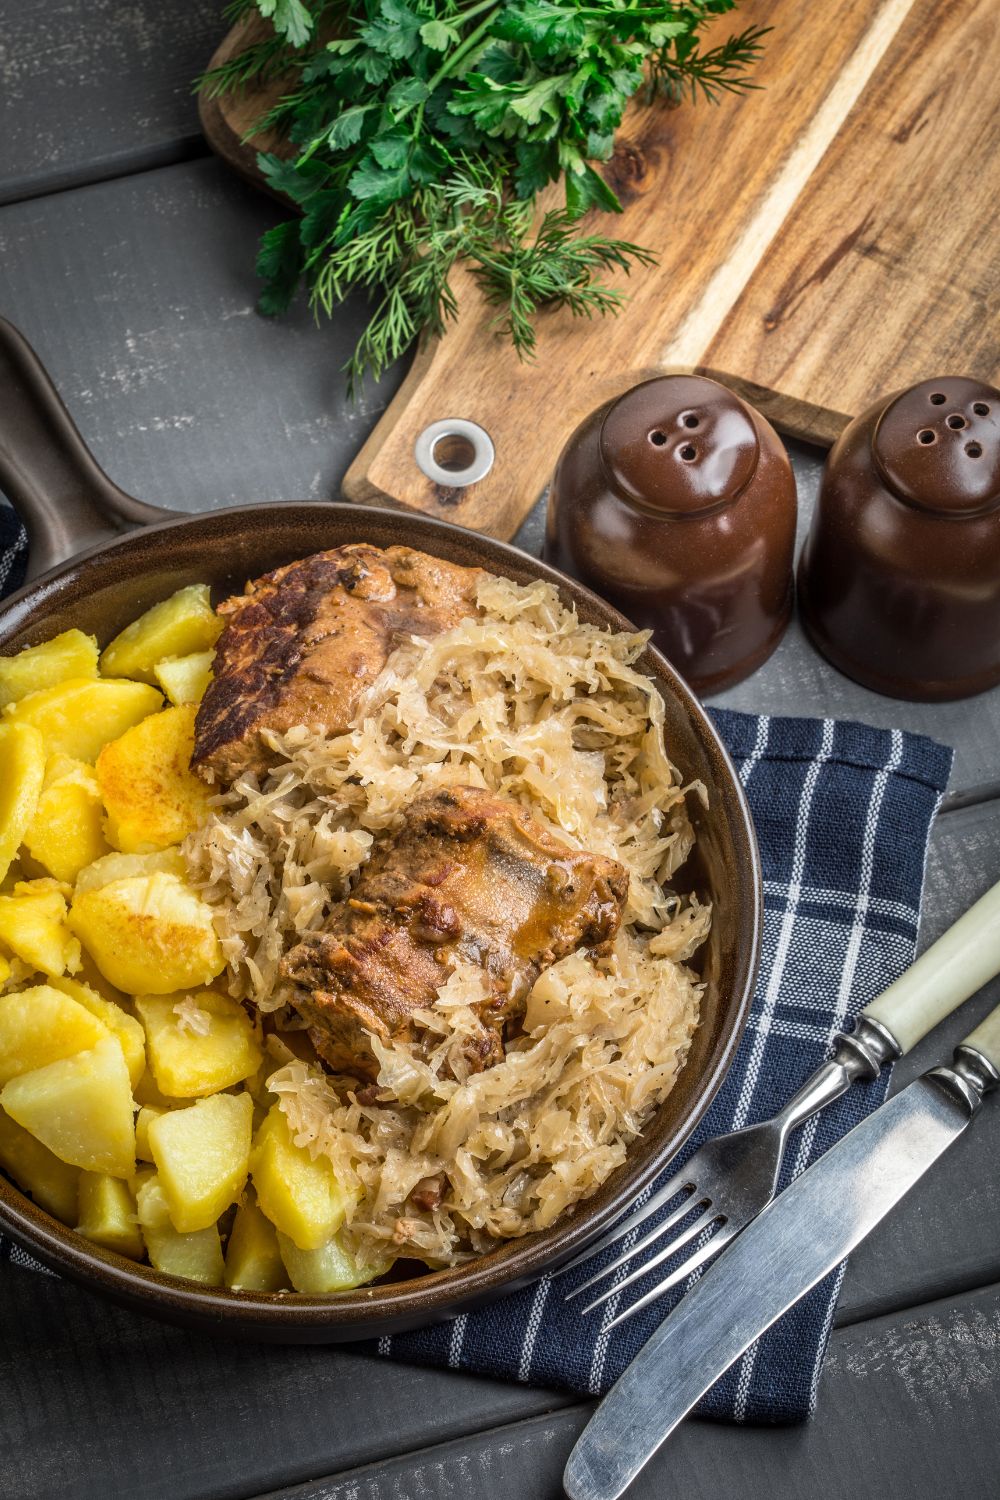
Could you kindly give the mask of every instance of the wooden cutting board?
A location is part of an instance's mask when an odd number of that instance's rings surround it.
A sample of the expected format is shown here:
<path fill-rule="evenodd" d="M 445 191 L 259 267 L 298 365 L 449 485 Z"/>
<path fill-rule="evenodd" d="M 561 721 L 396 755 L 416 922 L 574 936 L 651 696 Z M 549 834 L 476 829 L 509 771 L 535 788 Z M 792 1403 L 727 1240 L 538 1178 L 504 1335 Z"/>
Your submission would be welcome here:
<path fill-rule="evenodd" d="M 512 535 L 544 488 L 565 438 L 594 406 L 658 371 L 684 369 L 714 374 L 750 397 L 783 431 L 826 444 L 877 396 L 935 374 L 964 373 L 1000 385 L 997 291 L 1000 282 L 1000 6 L 994 0 L 845 0 L 750 0 L 737 12 L 739 26 L 757 22 L 774 28 L 756 77 L 763 90 L 709 104 L 631 109 L 606 172 L 625 206 L 624 215 L 593 216 L 604 231 L 655 249 L 659 266 L 621 279 L 631 298 L 620 317 L 586 322 L 555 311 L 541 316 L 536 362 L 523 364 L 491 328 L 492 315 L 468 277 L 457 278 L 461 317 L 442 339 L 421 348 L 404 383 L 345 477 L 345 494 L 358 502 L 403 505 L 505 538 Z M 490 433 L 497 455 L 488 476 L 466 488 L 427 480 L 413 457 L 417 436 L 430 422 L 469 418 Z M 203 105 L 205 133 L 216 151 L 254 179 L 254 146 L 241 139 L 266 100 L 247 98 Z M 239 44 L 231 34 L 216 59 Z"/>

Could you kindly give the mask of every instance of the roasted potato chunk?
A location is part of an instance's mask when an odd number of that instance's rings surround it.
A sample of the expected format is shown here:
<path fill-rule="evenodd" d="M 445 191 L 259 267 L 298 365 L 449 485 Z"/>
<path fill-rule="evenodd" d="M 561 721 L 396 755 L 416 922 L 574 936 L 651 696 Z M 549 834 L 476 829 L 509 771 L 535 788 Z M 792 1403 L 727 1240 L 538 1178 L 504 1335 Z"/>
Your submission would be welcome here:
<path fill-rule="evenodd" d="M 70 678 L 97 678 L 98 650 L 96 638 L 77 629 L 71 629 L 38 645 L 26 648 L 12 657 L 0 657 L 0 708 L 19 701 L 30 694 L 56 685 Z"/>
<path fill-rule="evenodd" d="M 105 745 L 96 759 L 96 776 L 108 815 L 106 827 L 109 839 L 122 852 L 137 853 L 158 851 L 180 843 L 208 815 L 210 790 L 190 769 L 196 706 L 183 704 L 149 716 L 119 738 Z"/>
<path fill-rule="evenodd" d="M 44 743 L 40 732 L 32 725 L 0 722 L 0 881 L 6 876 L 36 812 L 43 785 L 45 769 Z"/>
<path fill-rule="evenodd" d="M 11 1079 L 95 1046 L 110 1034 L 102 1021 L 67 995 L 48 985 L 40 985 L 0 997 L 0 1087 Z"/>
<path fill-rule="evenodd" d="M 351 1289 L 367 1283 L 388 1271 L 393 1263 L 393 1257 L 387 1254 L 380 1262 L 373 1262 L 355 1257 L 336 1234 L 325 1243 L 314 1250 L 300 1250 L 289 1236 L 279 1231 L 277 1237 L 282 1260 L 293 1288 L 299 1292 L 314 1295 L 322 1295 Z"/>
<path fill-rule="evenodd" d="M 178 1233 L 171 1222 L 164 1192 L 157 1176 L 153 1175 L 138 1186 L 137 1201 L 139 1221 L 150 1262 L 158 1271 L 213 1286 L 222 1286 L 224 1281 L 224 1263 L 219 1232 L 215 1225 L 193 1233 Z"/>
<path fill-rule="evenodd" d="M 226 1250 L 225 1267 L 225 1283 L 231 1290 L 274 1292 L 289 1289 L 290 1285 L 280 1253 L 276 1230 L 256 1204 L 248 1199 L 238 1208 Z"/>
<path fill-rule="evenodd" d="M 0 943 L 32 970 L 58 976 L 68 972 L 75 973 L 80 963 L 80 947 L 67 926 L 66 900 L 52 881 L 40 880 L 16 884 L 13 895 L 0 894 Z"/>
<path fill-rule="evenodd" d="M 50 986 L 70 997 L 106 1026 L 109 1032 L 117 1038 L 122 1048 L 133 1089 L 139 1082 L 146 1068 L 145 1035 L 141 1023 L 118 1004 L 108 1000 L 82 981 L 64 976 L 49 976 Z"/>
<path fill-rule="evenodd" d="M 135 1008 L 146 1030 L 149 1063 L 159 1091 L 170 1099 L 202 1097 L 226 1089 L 255 1074 L 263 1056 L 252 1022 L 238 1002 L 209 989 L 169 995 L 138 995 Z"/>
<path fill-rule="evenodd" d="M 76 1221 L 80 1170 L 62 1161 L 30 1133 L 0 1109 L 0 1166 L 24 1192 L 29 1193 L 36 1204 L 65 1224 L 71 1225 Z"/>
<path fill-rule="evenodd" d="M 138 682 L 71 678 L 57 685 L 34 692 L 3 710 L 9 722 L 32 725 L 41 733 L 46 753 L 50 755 L 60 753 L 92 764 L 105 743 L 118 738 L 128 729 L 161 706 L 163 696 L 154 688 Z"/>
<path fill-rule="evenodd" d="M 237 1199 L 247 1181 L 251 1140 L 253 1104 L 248 1094 L 219 1093 L 183 1108 L 163 1113 L 149 1123 L 148 1140 L 173 1227 L 182 1233 L 192 1233 L 213 1226 L 225 1209 Z"/>
<path fill-rule="evenodd" d="M 277 1229 L 289 1237 L 299 1250 L 319 1250 L 342 1225 L 352 1201 L 351 1196 L 339 1183 L 329 1160 L 321 1155 L 313 1159 L 307 1150 L 295 1144 L 284 1115 L 276 1104 L 271 1109 L 255 1136 L 250 1162 L 250 1169 L 260 1208 Z"/>
<path fill-rule="evenodd" d="M 34 814 L 24 836 L 24 845 L 32 859 L 58 880 L 72 884 L 82 869 L 110 851 L 104 835 L 104 807 L 97 779 L 91 766 L 62 754 L 48 757 L 43 785 Z"/>
<path fill-rule="evenodd" d="M 166 994 L 185 987 L 207 984 L 223 970 L 225 961 L 212 921 L 212 909 L 178 876 L 161 871 L 148 875 L 113 880 L 99 888 L 80 891 L 79 884 L 69 914 L 69 925 L 111 984 L 129 994 Z"/>
<path fill-rule="evenodd" d="M 153 669 L 156 681 L 172 704 L 178 705 L 190 703 L 197 705 L 201 700 L 212 677 L 214 649 L 179 657 L 171 657 L 157 663 Z"/>
<path fill-rule="evenodd" d="M 137 1220 L 137 1208 L 128 1184 L 119 1178 L 100 1173 L 83 1172 L 79 1186 L 79 1220 L 76 1226 L 78 1233 L 92 1242 L 133 1260 L 143 1260 L 145 1248 Z"/>
<path fill-rule="evenodd" d="M 114 638 L 100 656 L 100 670 L 105 677 L 127 677 L 151 684 L 156 681 L 154 667 L 166 658 L 203 652 L 213 647 L 223 627 L 223 622 L 212 610 L 209 587 L 203 584 L 194 584 L 181 589 L 167 599 L 155 604 Z"/>
<path fill-rule="evenodd" d="M 108 1034 L 93 1047 L 11 1079 L 0 1092 L 0 1107 L 65 1162 L 91 1172 L 102 1172 L 128 1180 L 135 1172 L 135 1143 L 132 1094 L 127 1070 L 119 1042 Z"/>

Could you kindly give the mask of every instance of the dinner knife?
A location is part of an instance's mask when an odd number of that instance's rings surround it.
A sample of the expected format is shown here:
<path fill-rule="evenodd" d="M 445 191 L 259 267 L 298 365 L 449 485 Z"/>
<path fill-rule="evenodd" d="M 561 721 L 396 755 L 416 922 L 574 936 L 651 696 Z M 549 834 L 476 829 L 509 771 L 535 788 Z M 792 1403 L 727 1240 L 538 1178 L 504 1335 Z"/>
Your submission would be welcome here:
<path fill-rule="evenodd" d="M 603 1400 L 572 1451 L 563 1475 L 568 1500 L 616 1500 L 697 1401 L 758 1337 L 845 1258 L 966 1128 L 988 1091 L 1000 1084 L 1000 1005 L 956 1049 L 952 1065 L 933 1068 L 867 1117 L 795 1180 L 732 1243 L 658 1328 Z"/>

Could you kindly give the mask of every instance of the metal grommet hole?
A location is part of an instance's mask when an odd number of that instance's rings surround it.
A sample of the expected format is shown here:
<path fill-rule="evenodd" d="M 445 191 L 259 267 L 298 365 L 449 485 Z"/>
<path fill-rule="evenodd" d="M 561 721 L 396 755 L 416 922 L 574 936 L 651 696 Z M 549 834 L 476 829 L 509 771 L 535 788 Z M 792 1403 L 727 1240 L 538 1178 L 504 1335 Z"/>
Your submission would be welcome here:
<path fill-rule="evenodd" d="M 692 462 L 697 456 L 697 449 L 691 444 L 686 444 L 680 448 L 679 453 L 680 458 L 686 462 Z"/>
<path fill-rule="evenodd" d="M 683 425 L 689 429 L 694 429 L 699 426 L 700 418 L 694 413 L 687 413 L 682 417 Z"/>
<path fill-rule="evenodd" d="M 990 409 L 986 403 L 980 402 L 975 402 L 972 409 L 975 414 L 979 416 L 984 416 L 989 415 Z"/>
<path fill-rule="evenodd" d="M 966 445 L 965 451 L 971 458 L 979 458 L 982 454 L 983 450 L 980 444 L 976 442 L 971 442 Z"/>
<path fill-rule="evenodd" d="M 667 441 L 666 435 L 660 430 L 655 430 L 649 433 L 649 441 L 654 445 L 660 447 L 664 446 Z"/>
<path fill-rule="evenodd" d="M 929 399 L 931 403 L 937 405 L 944 404 L 946 400 L 946 396 L 942 393 L 938 392 L 930 395 Z"/>
<path fill-rule="evenodd" d="M 936 440 L 936 435 L 932 430 L 924 429 L 917 434 L 918 440 L 921 444 L 926 445 L 933 444 Z"/>
<path fill-rule="evenodd" d="M 415 459 L 422 472 L 435 483 L 450 488 L 460 488 L 476 483 L 488 474 L 495 460 L 495 449 L 489 434 L 477 424 L 466 419 L 454 418 L 432 422 L 418 435 L 414 450 Z"/>
<path fill-rule="evenodd" d="M 960 430 L 965 428 L 967 424 L 966 420 L 960 413 L 953 413 L 948 416 L 947 421 L 947 426 L 953 430 Z"/>

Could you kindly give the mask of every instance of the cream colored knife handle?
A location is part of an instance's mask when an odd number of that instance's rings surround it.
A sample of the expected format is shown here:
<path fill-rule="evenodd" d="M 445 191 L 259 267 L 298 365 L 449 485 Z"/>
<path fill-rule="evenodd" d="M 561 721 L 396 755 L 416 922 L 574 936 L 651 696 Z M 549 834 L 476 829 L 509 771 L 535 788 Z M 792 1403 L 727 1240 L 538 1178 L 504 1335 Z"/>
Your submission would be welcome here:
<path fill-rule="evenodd" d="M 982 1021 L 964 1041 L 962 1045 L 975 1050 L 982 1054 L 995 1069 L 1000 1073 L 1000 1006 L 998 1006 Z"/>
<path fill-rule="evenodd" d="M 954 1009 L 1000 971 L 1000 885 L 999 881 L 901 975 L 866 1007 L 863 1014 L 880 1023 L 894 1036 L 904 1055 Z M 992 1018 L 982 1026 L 994 1025 L 993 1046 L 1000 1047 L 996 1020 Z"/>

